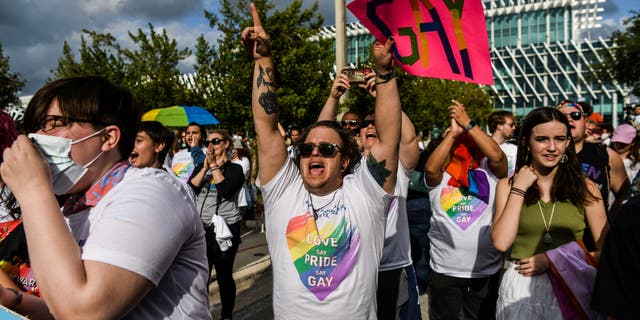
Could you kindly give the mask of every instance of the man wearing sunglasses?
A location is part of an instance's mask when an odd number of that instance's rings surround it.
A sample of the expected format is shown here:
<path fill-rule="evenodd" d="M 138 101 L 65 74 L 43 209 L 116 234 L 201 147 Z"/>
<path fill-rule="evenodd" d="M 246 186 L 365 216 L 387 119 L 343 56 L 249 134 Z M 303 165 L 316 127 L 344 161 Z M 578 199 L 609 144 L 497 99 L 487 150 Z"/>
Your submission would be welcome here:
<path fill-rule="evenodd" d="M 377 319 L 397 319 L 401 313 L 404 319 L 421 319 L 421 313 L 419 308 L 418 297 L 417 281 L 411 258 L 411 245 L 406 203 L 408 193 L 410 176 L 415 167 L 419 157 L 418 141 L 414 126 L 408 117 L 402 112 L 401 136 L 399 150 L 399 160 L 396 183 L 394 194 L 397 198 L 397 205 L 393 205 L 387 215 L 383 253 L 378 270 L 377 303 Z M 365 158 L 369 156 L 372 150 L 379 142 L 375 121 L 375 111 L 366 114 L 358 126 L 360 128 L 357 134 Z M 334 104 L 326 103 L 319 116 L 319 120 L 332 120 L 335 116 L 337 108 L 337 100 Z M 375 99 L 377 95 L 376 88 L 376 77 L 374 73 L 365 74 L 365 82 L 363 86 Z"/>
<path fill-rule="evenodd" d="M 627 193 L 630 184 L 625 171 L 622 159 L 614 150 L 607 148 L 595 143 L 590 143 L 586 141 L 586 119 L 581 105 L 575 102 L 566 99 L 555 107 L 567 116 L 579 161 L 581 161 L 584 173 L 599 186 L 603 201 L 607 210 L 607 214 L 610 224 L 615 216 L 615 211 L 622 203 Z M 591 237 L 591 233 L 585 231 L 584 241 L 587 248 L 593 250 L 595 246 Z M 611 190 L 616 199 L 610 207 L 609 194 Z"/>
<path fill-rule="evenodd" d="M 513 113 L 505 110 L 499 110 L 490 114 L 488 118 L 488 127 L 492 138 L 500 147 L 507 157 L 508 167 L 508 172 L 509 176 L 513 175 L 515 168 L 517 153 L 517 148 L 515 144 L 508 142 L 512 139 L 516 126 Z"/>
<path fill-rule="evenodd" d="M 391 201 L 396 178 L 401 115 L 399 94 L 393 71 L 392 49 L 394 42 L 390 38 L 385 44 L 375 43 L 372 52 L 375 59 L 378 84 L 376 105 L 377 125 L 382 129 L 378 132 L 380 143 L 374 147 L 369 158 L 362 160 L 352 135 L 332 121 L 321 121 L 309 127 L 303 134 L 299 155 L 295 161 L 287 157 L 286 145 L 277 132 L 278 110 L 275 94 L 274 60 L 271 53 L 267 34 L 262 26 L 255 6 L 251 4 L 254 25 L 242 31 L 243 42 L 255 60 L 252 102 L 260 170 L 258 180 L 264 198 L 268 245 L 273 266 L 273 308 L 276 319 L 301 319 L 326 315 L 339 319 L 376 318 L 375 290 L 377 275 L 384 239 L 385 213 Z M 358 164 L 365 168 L 353 170 Z"/>

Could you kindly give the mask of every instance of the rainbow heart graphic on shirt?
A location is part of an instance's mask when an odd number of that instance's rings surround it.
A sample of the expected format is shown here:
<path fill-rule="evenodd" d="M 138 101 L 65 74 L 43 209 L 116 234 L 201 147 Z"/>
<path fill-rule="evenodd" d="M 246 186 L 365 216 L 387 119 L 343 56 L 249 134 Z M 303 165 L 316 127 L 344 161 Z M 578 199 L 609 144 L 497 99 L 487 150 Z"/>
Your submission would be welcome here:
<path fill-rule="evenodd" d="M 487 176 L 484 172 L 477 170 L 470 170 L 469 180 L 470 186 L 467 188 L 448 185 L 442 188 L 440 199 L 441 206 L 453 222 L 463 231 L 470 227 L 482 214 L 488 205 L 490 192 Z"/>
<path fill-rule="evenodd" d="M 311 213 L 307 212 L 299 216 L 293 217 L 289 222 L 286 233 L 289 251 L 294 265 L 304 286 L 310 291 L 321 301 L 337 288 L 354 267 L 358 257 L 360 237 L 355 228 L 351 227 L 347 219 L 342 217 L 337 224 L 327 222 L 319 233 L 317 229 L 316 221 Z"/>
<path fill-rule="evenodd" d="M 181 162 L 173 165 L 172 170 L 175 174 L 177 176 L 181 178 L 185 181 L 189 179 L 195 167 L 194 166 L 193 162 Z"/>

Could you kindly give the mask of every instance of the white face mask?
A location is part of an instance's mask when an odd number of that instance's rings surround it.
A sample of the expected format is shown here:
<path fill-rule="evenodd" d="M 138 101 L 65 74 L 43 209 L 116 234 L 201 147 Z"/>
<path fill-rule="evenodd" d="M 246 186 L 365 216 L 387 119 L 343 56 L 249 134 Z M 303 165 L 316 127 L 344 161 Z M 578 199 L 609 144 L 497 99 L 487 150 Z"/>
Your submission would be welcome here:
<path fill-rule="evenodd" d="M 602 139 L 600 140 L 605 140 L 609 138 L 609 134 L 607 133 L 602 133 L 600 138 Z"/>
<path fill-rule="evenodd" d="M 93 159 L 83 166 L 77 163 L 69 157 L 72 145 L 89 139 L 103 132 L 107 128 L 104 128 L 83 138 L 74 141 L 70 139 L 47 135 L 30 133 L 28 136 L 40 150 L 49 164 L 52 176 L 53 191 L 58 195 L 66 194 L 70 189 L 74 187 L 81 178 L 85 175 L 89 168 L 103 153 L 102 151 Z"/>

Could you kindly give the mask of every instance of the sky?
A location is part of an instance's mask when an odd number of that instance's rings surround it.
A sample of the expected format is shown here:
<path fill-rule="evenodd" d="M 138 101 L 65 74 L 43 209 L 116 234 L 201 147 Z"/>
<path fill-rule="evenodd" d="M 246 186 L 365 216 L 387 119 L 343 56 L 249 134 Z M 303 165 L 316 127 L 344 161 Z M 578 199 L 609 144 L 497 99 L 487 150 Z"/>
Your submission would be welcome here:
<path fill-rule="evenodd" d="M 139 27 L 148 34 L 148 23 L 151 22 L 158 33 L 165 29 L 169 38 L 176 39 L 179 48 L 187 47 L 194 50 L 197 37 L 202 34 L 212 45 L 220 34 L 210 28 L 203 12 L 205 10 L 216 12 L 219 7 L 219 0 L 51 0 L 44 1 L 28 0 L 8 0 L 0 2 L 0 43 L 3 49 L 3 55 L 10 59 L 10 72 L 18 74 L 28 82 L 19 95 L 31 95 L 53 76 L 51 70 L 56 68 L 58 59 L 62 54 L 63 42 L 67 41 L 77 56 L 82 30 L 86 29 L 102 33 L 111 33 L 121 46 L 132 48 L 133 44 L 128 35 L 128 30 L 136 34 Z M 603 27 L 596 32 L 607 36 L 611 31 L 620 29 L 622 19 L 629 16 L 630 9 L 640 10 L 640 4 L 629 0 L 608 0 L 600 6 L 605 9 L 602 22 Z M 326 25 L 333 25 L 335 5 L 332 0 L 319 0 L 319 11 L 324 16 Z M 195 60 L 193 56 L 180 62 L 179 68 L 182 73 L 192 72 Z M 281 9 L 293 0 L 272 0 Z M 347 11 L 347 23 L 357 20 Z M 302 0 L 308 7 L 314 3 L 310 0 Z M 352 0 L 344 0 L 348 3 Z"/>

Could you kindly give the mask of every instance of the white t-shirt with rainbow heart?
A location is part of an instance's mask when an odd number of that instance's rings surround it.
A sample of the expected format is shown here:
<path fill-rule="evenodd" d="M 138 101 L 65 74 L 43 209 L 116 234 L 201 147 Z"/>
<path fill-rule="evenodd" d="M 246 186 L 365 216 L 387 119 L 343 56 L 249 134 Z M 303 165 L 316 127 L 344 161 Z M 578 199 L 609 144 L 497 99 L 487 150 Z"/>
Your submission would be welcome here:
<path fill-rule="evenodd" d="M 265 205 L 266 235 L 273 268 L 273 306 L 276 319 L 302 319 L 324 315 L 334 319 L 376 319 L 376 297 L 377 275 L 383 247 L 386 213 L 393 197 L 385 193 L 366 167 L 364 157 L 357 171 L 344 177 L 342 187 L 325 196 L 313 196 L 305 188 L 299 171 L 292 159 L 288 159 L 273 179 L 264 185 L 256 182 L 261 188 Z M 318 216 L 314 220 L 314 208 Z"/>
<path fill-rule="evenodd" d="M 470 181 L 470 188 L 453 187 L 448 184 L 451 177 L 445 170 L 440 184 L 436 187 L 429 190 L 429 196 L 433 213 L 430 221 L 431 226 L 428 234 L 431 246 L 430 253 L 430 266 L 435 272 L 458 278 L 476 278 L 489 276 L 495 274 L 502 266 L 502 256 L 494 247 L 491 237 L 491 226 L 495 210 L 494 205 L 497 178 L 485 167 L 486 161 L 482 161 L 481 167 L 474 170 L 474 176 Z"/>

